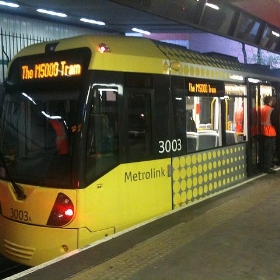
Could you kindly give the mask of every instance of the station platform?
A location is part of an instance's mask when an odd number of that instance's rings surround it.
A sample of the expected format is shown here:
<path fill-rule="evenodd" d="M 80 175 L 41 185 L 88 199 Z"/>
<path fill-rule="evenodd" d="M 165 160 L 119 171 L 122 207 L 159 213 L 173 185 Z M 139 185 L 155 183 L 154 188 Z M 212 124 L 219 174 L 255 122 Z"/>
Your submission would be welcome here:
<path fill-rule="evenodd" d="M 69 279 L 73 280 L 98 279 L 124 279 L 143 280 L 152 279 L 159 280 L 163 279 L 214 280 L 280 279 L 280 170 L 278 169 L 276 174 L 263 174 L 247 181 L 239 187 L 200 203 L 160 218 L 121 234 L 79 251 L 69 254 L 67 258 L 57 259 L 33 268 L 14 276 L 9 279 L 42 280 L 56 280 Z"/>

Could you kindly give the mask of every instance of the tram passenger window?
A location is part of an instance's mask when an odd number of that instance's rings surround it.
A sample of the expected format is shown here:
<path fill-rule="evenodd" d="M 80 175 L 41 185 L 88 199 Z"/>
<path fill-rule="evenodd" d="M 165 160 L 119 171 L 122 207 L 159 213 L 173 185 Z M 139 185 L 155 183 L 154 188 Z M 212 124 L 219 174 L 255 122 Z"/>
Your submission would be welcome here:
<path fill-rule="evenodd" d="M 89 115 L 87 134 L 87 144 L 86 148 L 87 154 L 87 163 L 86 167 L 87 173 L 87 181 L 88 183 L 99 177 L 109 170 L 116 166 L 118 163 L 118 139 L 117 124 L 118 120 L 117 113 L 117 89 L 96 88 L 93 93 L 93 97 Z"/>
<path fill-rule="evenodd" d="M 130 90 L 130 93 L 127 94 L 128 100 L 127 99 L 128 107 L 128 113 L 127 118 L 128 122 L 127 149 L 127 153 L 128 161 L 137 161 L 141 160 L 150 159 L 152 152 L 152 144 L 151 113 L 151 93 L 147 92 L 141 92 L 137 90 Z"/>
<path fill-rule="evenodd" d="M 187 104 L 188 120 L 189 124 L 187 127 L 188 152 L 193 152 L 195 147 L 195 150 L 205 150 L 221 146 L 221 119 L 220 115 L 221 109 L 221 102 L 218 97 L 204 96 L 191 96 L 187 98 Z"/>
<path fill-rule="evenodd" d="M 227 84 L 225 87 L 226 92 L 225 101 L 226 126 L 226 145 L 231 145 L 237 143 L 242 142 L 247 140 L 248 122 L 247 115 L 247 102 L 246 89 L 244 85 L 235 85 Z"/>
<path fill-rule="evenodd" d="M 187 152 L 190 153 L 194 152 L 198 150 L 198 138 L 197 127 L 194 118 L 194 97 L 190 96 L 187 96 L 186 99 L 186 130 L 187 148 Z"/>

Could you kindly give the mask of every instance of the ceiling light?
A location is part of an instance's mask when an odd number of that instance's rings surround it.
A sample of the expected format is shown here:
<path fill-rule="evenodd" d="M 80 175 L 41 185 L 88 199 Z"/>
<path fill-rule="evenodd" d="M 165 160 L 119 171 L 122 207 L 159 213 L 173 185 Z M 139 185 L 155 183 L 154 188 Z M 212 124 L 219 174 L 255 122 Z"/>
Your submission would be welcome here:
<path fill-rule="evenodd" d="M 218 10 L 219 10 L 219 6 L 216 5 L 212 3 L 206 3 L 205 5 L 213 9 Z"/>
<path fill-rule="evenodd" d="M 81 18 L 80 21 L 87 23 L 89 23 L 99 25 L 105 25 L 105 23 L 101 21 L 91 20 L 92 19 Z"/>
<path fill-rule="evenodd" d="M 148 31 L 147 31 L 140 29 L 136 28 L 132 28 L 132 31 L 139 33 L 141 33 L 146 35 L 150 35 L 152 34 Z"/>
<path fill-rule="evenodd" d="M 66 14 L 52 11 L 43 9 L 37 9 L 38 12 L 51 15 L 61 17 L 67 17 L 67 16 Z"/>
<path fill-rule="evenodd" d="M 0 0 L 0 5 L 2 5 L 14 8 L 18 8 L 20 6 L 18 4 L 9 2 L 1 1 Z"/>

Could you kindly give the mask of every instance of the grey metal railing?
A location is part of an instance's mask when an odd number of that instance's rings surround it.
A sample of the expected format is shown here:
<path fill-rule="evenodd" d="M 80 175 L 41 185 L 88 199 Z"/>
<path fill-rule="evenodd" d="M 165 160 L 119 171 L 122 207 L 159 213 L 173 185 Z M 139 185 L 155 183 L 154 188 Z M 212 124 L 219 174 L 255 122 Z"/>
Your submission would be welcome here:
<path fill-rule="evenodd" d="M 8 64 L 11 59 L 22 49 L 27 46 L 45 41 L 49 41 L 51 39 L 42 37 L 37 37 L 30 35 L 18 34 L 4 31 L 1 27 L 0 34 L 1 51 L 0 64 L 0 83 L 4 82 Z"/>

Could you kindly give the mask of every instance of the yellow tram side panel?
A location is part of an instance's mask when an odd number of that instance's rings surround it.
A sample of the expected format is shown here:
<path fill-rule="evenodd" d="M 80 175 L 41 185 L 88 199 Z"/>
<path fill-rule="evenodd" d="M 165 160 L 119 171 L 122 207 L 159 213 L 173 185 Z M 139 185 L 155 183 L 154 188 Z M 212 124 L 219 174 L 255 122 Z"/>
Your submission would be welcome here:
<path fill-rule="evenodd" d="M 0 236 L 2 241 L 1 250 L 1 254 L 13 261 L 30 266 L 34 266 L 63 255 L 67 252 L 77 249 L 78 230 L 69 228 L 69 229 L 49 227 L 34 226 L 5 219 L 3 216 L 0 216 L 0 221 L 1 227 Z"/>
<path fill-rule="evenodd" d="M 172 195 L 171 178 L 169 173 L 170 159 L 162 159 L 149 161 L 123 164 L 114 169 L 83 190 L 78 191 L 77 196 L 79 207 L 79 215 L 78 221 L 87 226 L 84 228 L 80 227 L 79 234 L 79 247 L 83 247 L 87 244 L 95 241 L 110 234 L 112 229 L 116 232 L 126 229 L 134 225 L 172 210 Z M 100 232 L 101 228 L 104 231 Z M 107 233 L 105 229 L 108 229 Z"/>
<path fill-rule="evenodd" d="M 21 201 L 17 200 L 11 184 L 0 180 L 0 198 L 2 214 L 0 218 L 0 235 L 2 242 L 1 253 L 12 260 L 28 265 L 33 266 L 62 255 L 66 252 L 64 246 L 68 247 L 68 252 L 84 246 L 139 223 L 172 210 L 172 190 L 170 172 L 170 159 L 163 159 L 141 162 L 123 164 L 112 170 L 85 189 L 65 190 L 35 186 L 21 185 L 28 197 Z M 59 192 L 63 192 L 72 200 L 76 212 L 73 221 L 62 228 L 45 226 L 57 195 Z M 28 220 L 11 220 L 11 208 L 28 214 Z"/>
<path fill-rule="evenodd" d="M 55 201 L 59 192 L 62 192 L 70 198 L 74 205 L 74 208 L 76 208 L 76 190 L 51 188 L 21 184 L 20 185 L 24 190 L 25 195 L 26 193 L 26 199 L 22 200 L 18 200 L 12 186 L 11 182 L 7 182 L 0 180 L 0 201 L 1 205 L 2 215 L 8 218 L 29 224 L 41 225 L 45 226 L 47 222 Z M 21 212 L 20 214 L 13 214 L 11 209 Z"/>
<path fill-rule="evenodd" d="M 61 255 L 65 253 L 63 246 L 66 245 L 69 251 L 77 249 L 78 230 L 70 226 L 67 228 L 47 227 L 46 225 L 52 208 L 57 195 L 61 190 L 59 189 L 30 186 L 21 184 L 27 197 L 25 200 L 17 200 L 11 184 L 4 181 L 0 181 L 0 200 L 1 206 L 0 225 L 1 253 L 5 256 L 12 260 L 28 265 L 33 266 Z M 63 190 L 63 193 L 67 195 L 73 202 L 76 210 L 76 190 Z"/>
<path fill-rule="evenodd" d="M 45 45 L 55 42 L 59 42 L 54 52 L 72 49 L 86 47 L 91 50 L 92 54 L 88 69 L 93 70 L 119 71 L 145 73 L 169 74 L 167 58 L 151 40 L 145 38 L 141 38 L 120 36 L 98 36 L 85 35 L 56 41 L 43 43 L 30 46 L 22 50 L 14 58 L 25 56 L 39 54 L 45 54 Z M 99 44 L 104 44 L 109 47 L 109 51 L 102 53 L 99 50 Z"/>

